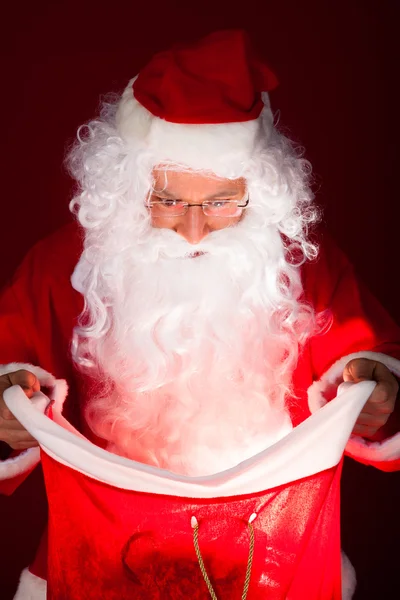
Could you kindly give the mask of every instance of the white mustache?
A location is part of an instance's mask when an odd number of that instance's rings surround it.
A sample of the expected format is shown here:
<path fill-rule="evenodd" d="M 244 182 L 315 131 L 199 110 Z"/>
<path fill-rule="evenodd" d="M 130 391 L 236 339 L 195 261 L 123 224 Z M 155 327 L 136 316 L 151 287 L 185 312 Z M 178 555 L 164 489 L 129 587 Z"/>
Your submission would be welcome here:
<path fill-rule="evenodd" d="M 150 254 L 153 259 L 159 258 L 164 259 L 184 259 L 210 255 L 216 256 L 226 253 L 229 248 L 232 248 L 232 243 L 229 243 L 229 237 L 226 236 L 226 232 L 218 231 L 209 233 L 204 240 L 197 244 L 191 244 L 175 232 L 168 230 L 158 230 L 153 232 L 151 241 L 146 243 L 154 250 Z"/>

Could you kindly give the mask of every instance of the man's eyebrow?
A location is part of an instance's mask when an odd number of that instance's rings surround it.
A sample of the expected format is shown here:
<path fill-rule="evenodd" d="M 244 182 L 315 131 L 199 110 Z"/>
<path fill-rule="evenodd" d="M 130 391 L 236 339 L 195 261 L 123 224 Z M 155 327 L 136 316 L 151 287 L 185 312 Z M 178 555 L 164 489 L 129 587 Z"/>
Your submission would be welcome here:
<path fill-rule="evenodd" d="M 208 200 L 230 196 L 236 196 L 240 191 L 236 189 L 226 189 L 217 192 L 208 196 L 203 199 Z M 179 195 L 177 195 L 170 191 L 166 189 L 159 190 L 153 189 L 153 193 L 162 196 L 160 195 L 173 199 L 180 199 Z"/>

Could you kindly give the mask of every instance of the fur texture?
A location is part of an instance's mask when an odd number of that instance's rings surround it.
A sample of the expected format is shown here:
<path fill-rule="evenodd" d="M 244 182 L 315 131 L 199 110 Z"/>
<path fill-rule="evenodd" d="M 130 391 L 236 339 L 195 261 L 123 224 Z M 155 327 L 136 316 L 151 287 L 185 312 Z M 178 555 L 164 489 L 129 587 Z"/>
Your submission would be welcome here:
<path fill-rule="evenodd" d="M 355 592 L 357 583 L 356 575 L 355 570 L 349 559 L 346 554 L 342 550 L 341 555 L 341 561 L 342 583 L 342 600 L 351 600 Z"/>
<path fill-rule="evenodd" d="M 47 594 L 47 582 L 39 577 L 36 576 L 27 569 L 24 569 L 21 574 L 19 586 L 15 596 L 14 595 L 14 600 L 46 600 Z"/>
<path fill-rule="evenodd" d="M 241 176 L 242 171 L 253 155 L 258 137 L 262 134 L 261 127 L 262 121 L 258 119 L 237 123 L 193 125 L 171 123 L 154 116 L 136 100 L 133 93 L 132 86 L 136 78 L 133 78 L 126 87 L 118 104 L 118 109 L 116 115 L 116 127 L 119 134 L 129 146 L 136 150 L 140 147 L 153 155 L 155 164 L 166 162 L 174 164 L 184 164 L 193 170 L 203 170 L 216 173 L 223 177 L 231 178 Z M 268 93 L 263 93 L 264 109 L 263 119 L 272 122 L 273 117 L 269 105 Z"/>

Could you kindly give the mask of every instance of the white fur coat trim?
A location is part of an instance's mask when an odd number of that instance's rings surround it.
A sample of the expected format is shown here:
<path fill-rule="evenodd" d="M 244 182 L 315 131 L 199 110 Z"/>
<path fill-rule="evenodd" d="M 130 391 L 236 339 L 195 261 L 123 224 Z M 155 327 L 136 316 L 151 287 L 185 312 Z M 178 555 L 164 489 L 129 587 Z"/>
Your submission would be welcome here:
<path fill-rule="evenodd" d="M 47 594 L 47 582 L 31 573 L 28 569 L 24 569 L 21 575 L 18 589 L 15 596 L 14 595 L 14 600 L 46 600 Z"/>
<path fill-rule="evenodd" d="M 0 462 L 0 481 L 11 479 L 20 475 L 30 470 L 38 464 L 40 460 L 40 450 L 38 446 L 33 448 L 29 448 L 18 455 Z"/>
<path fill-rule="evenodd" d="M 358 358 L 366 358 L 371 360 L 378 361 L 385 365 L 395 376 L 400 377 L 400 361 L 385 354 L 368 351 L 354 353 L 343 357 L 331 366 L 323 375 L 320 380 L 313 383 L 308 390 L 308 400 L 311 413 L 315 412 L 327 403 L 324 396 L 325 392 L 333 386 L 339 386 L 343 381 L 342 374 L 345 367 L 349 361 Z M 346 454 L 355 459 L 359 459 L 369 462 L 385 462 L 395 460 L 400 458 L 400 432 L 381 442 L 372 442 L 356 435 L 351 436 L 346 447 Z"/>
<path fill-rule="evenodd" d="M 355 570 L 349 559 L 342 549 L 341 554 L 341 564 L 342 586 L 342 600 L 351 600 L 354 594 L 356 587 L 356 583 L 357 583 Z"/>
<path fill-rule="evenodd" d="M 0 376 L 5 375 L 20 370 L 26 370 L 32 372 L 38 379 L 41 386 L 47 386 L 50 390 L 50 400 L 54 401 L 57 406 L 62 407 L 64 401 L 68 390 L 65 380 L 56 380 L 55 377 L 43 369 L 28 363 L 15 363 L 0 365 Z M 0 481 L 13 478 L 30 470 L 40 462 L 40 449 L 38 447 L 28 449 L 16 456 L 0 462 Z"/>

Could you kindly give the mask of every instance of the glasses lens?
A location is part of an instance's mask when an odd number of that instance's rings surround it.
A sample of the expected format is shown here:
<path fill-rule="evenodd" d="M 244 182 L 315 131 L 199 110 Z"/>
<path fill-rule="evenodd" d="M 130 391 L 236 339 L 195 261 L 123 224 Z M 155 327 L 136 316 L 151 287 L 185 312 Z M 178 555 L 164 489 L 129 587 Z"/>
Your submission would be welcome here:
<path fill-rule="evenodd" d="M 187 203 L 181 201 L 169 200 L 165 200 L 161 201 L 158 201 L 150 204 L 150 210 L 153 217 L 172 217 L 177 216 L 184 215 L 187 209 Z"/>
<path fill-rule="evenodd" d="M 220 201 L 207 202 L 203 204 L 204 213 L 208 216 L 233 217 L 240 215 L 242 209 L 238 207 L 238 201 L 224 201 L 222 200 Z"/>

